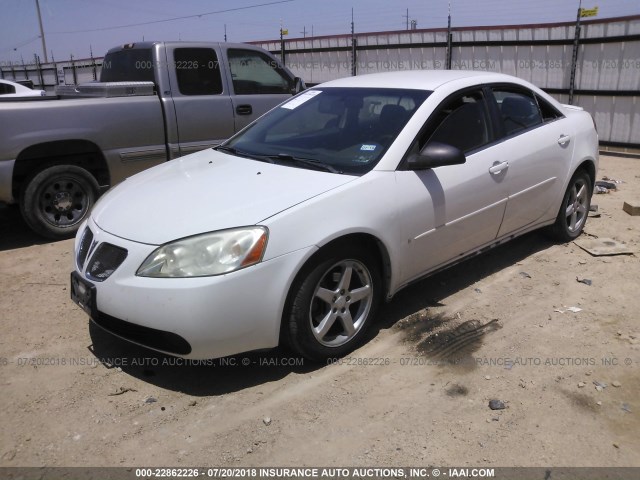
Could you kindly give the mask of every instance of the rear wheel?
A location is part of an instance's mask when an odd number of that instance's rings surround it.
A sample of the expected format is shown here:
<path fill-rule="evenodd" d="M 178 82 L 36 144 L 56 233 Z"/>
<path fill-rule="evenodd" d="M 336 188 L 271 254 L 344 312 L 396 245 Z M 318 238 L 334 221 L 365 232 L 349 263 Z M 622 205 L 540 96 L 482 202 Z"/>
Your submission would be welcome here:
<path fill-rule="evenodd" d="M 549 232 L 554 239 L 565 242 L 573 240 L 580 235 L 586 223 L 590 206 L 591 194 L 591 180 L 588 174 L 584 170 L 579 170 L 574 175 L 569 183 L 562 202 L 558 215 L 554 224 L 550 227 Z"/>
<path fill-rule="evenodd" d="M 94 177 L 86 170 L 77 166 L 65 165 L 58 165 L 44 169 L 29 180 L 23 190 L 20 204 L 22 216 L 31 229 L 42 236 L 52 239 L 61 239 L 73 236 L 82 222 L 88 215 L 98 196 L 99 186 Z"/>
<path fill-rule="evenodd" d="M 284 320 L 285 336 L 292 348 L 302 355 L 312 360 L 321 360 L 331 357 L 343 356 L 353 350 L 359 345 L 377 310 L 381 294 L 381 279 L 378 262 L 373 255 L 348 247 L 343 249 L 336 249 L 321 256 L 309 267 L 304 270 L 292 287 Z"/>

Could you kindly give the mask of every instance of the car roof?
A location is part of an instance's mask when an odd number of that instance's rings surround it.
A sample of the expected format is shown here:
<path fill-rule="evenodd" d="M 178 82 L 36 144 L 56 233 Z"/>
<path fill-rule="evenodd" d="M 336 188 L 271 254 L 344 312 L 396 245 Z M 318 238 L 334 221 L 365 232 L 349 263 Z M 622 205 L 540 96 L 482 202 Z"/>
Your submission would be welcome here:
<path fill-rule="evenodd" d="M 348 77 L 323 83 L 321 87 L 350 87 L 373 88 L 396 88 L 400 86 L 407 89 L 435 90 L 444 84 L 461 80 L 472 83 L 474 78 L 479 83 L 503 82 L 516 83 L 522 85 L 526 84 L 522 80 L 509 75 L 491 72 L 466 70 L 415 70 L 413 71 L 401 71 L 378 73 Z"/>

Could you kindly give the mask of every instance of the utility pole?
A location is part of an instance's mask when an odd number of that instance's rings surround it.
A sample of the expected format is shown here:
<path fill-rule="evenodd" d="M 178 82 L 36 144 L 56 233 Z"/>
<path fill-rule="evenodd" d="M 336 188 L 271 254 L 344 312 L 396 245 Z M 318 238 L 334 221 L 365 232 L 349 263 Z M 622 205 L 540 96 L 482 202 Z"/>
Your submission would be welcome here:
<path fill-rule="evenodd" d="M 446 63 L 446 69 L 450 71 L 452 64 L 452 43 L 451 20 L 451 4 L 449 1 L 448 12 L 448 16 L 447 39 Z"/>
<path fill-rule="evenodd" d="M 354 12 L 352 7 L 351 26 L 351 40 L 352 46 L 351 50 L 352 64 L 351 75 L 356 77 L 357 73 L 357 52 L 356 54 L 357 41 L 355 37 L 354 18 Z"/>
<path fill-rule="evenodd" d="M 280 21 L 280 33 L 281 53 L 281 60 L 283 65 L 285 65 L 285 48 L 284 35 L 288 35 L 288 28 L 287 30 L 283 29 L 283 27 L 282 18 Z"/>
<path fill-rule="evenodd" d="M 303 31 L 299 33 L 302 33 L 303 34 L 303 38 L 306 38 L 306 26 L 304 26 L 303 29 Z"/>
<path fill-rule="evenodd" d="M 227 27 L 225 23 L 224 26 L 224 41 L 227 42 Z"/>
<path fill-rule="evenodd" d="M 42 46 L 44 55 L 45 63 L 48 63 L 47 51 L 45 38 L 40 8 L 39 1 L 40 0 L 36 0 L 36 5 L 39 24 L 41 41 L 42 41 Z"/>
<path fill-rule="evenodd" d="M 582 11 L 581 6 L 581 0 L 580 0 L 577 15 L 574 38 L 572 57 L 571 71 L 570 76 L 569 97 L 568 102 L 570 105 L 573 104 L 574 91 L 575 87 L 575 81 L 577 61 L 579 47 L 579 43 L 581 27 L 580 24 Z"/>
<path fill-rule="evenodd" d="M 406 24 L 406 30 L 409 30 L 409 10 L 407 7 L 406 11 L 406 15 L 403 15 L 403 18 L 405 18 Z"/>

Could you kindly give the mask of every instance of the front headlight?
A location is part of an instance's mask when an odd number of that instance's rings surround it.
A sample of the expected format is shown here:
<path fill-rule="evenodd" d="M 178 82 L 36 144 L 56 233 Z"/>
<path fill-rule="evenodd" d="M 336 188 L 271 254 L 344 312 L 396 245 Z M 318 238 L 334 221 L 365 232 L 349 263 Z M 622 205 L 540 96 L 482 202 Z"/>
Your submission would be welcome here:
<path fill-rule="evenodd" d="M 266 227 L 246 227 L 220 231 L 203 234 L 178 240 L 162 246 L 155 250 L 142 264 L 136 272 L 137 276 L 171 278 L 211 276 L 228 273 L 260 262 L 266 248 L 268 232 Z"/>

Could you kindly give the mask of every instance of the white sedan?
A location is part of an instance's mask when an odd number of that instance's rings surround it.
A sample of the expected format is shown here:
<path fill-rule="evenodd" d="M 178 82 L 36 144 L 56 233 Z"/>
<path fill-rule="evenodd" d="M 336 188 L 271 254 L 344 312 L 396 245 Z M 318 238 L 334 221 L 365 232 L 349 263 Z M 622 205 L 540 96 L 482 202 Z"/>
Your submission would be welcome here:
<path fill-rule="evenodd" d="M 4 98 L 23 97 L 36 97 L 45 96 L 46 92 L 43 90 L 35 90 L 27 87 L 18 83 L 3 79 L 0 79 L 0 99 Z"/>
<path fill-rule="evenodd" d="M 466 71 L 415 71 L 351 77 L 321 84 L 280 105 L 219 147 L 174 160 L 131 177 L 103 196 L 78 232 L 75 245 L 75 270 L 71 276 L 71 295 L 97 325 L 129 341 L 176 356 L 197 359 L 218 357 L 285 344 L 312 360 L 341 356 L 356 348 L 373 321 L 380 301 L 391 299 L 401 288 L 442 268 L 544 226 L 558 239 L 566 242 L 579 236 L 586 222 L 598 163 L 598 138 L 592 118 L 580 108 L 562 105 L 532 84 L 507 75 Z"/>

